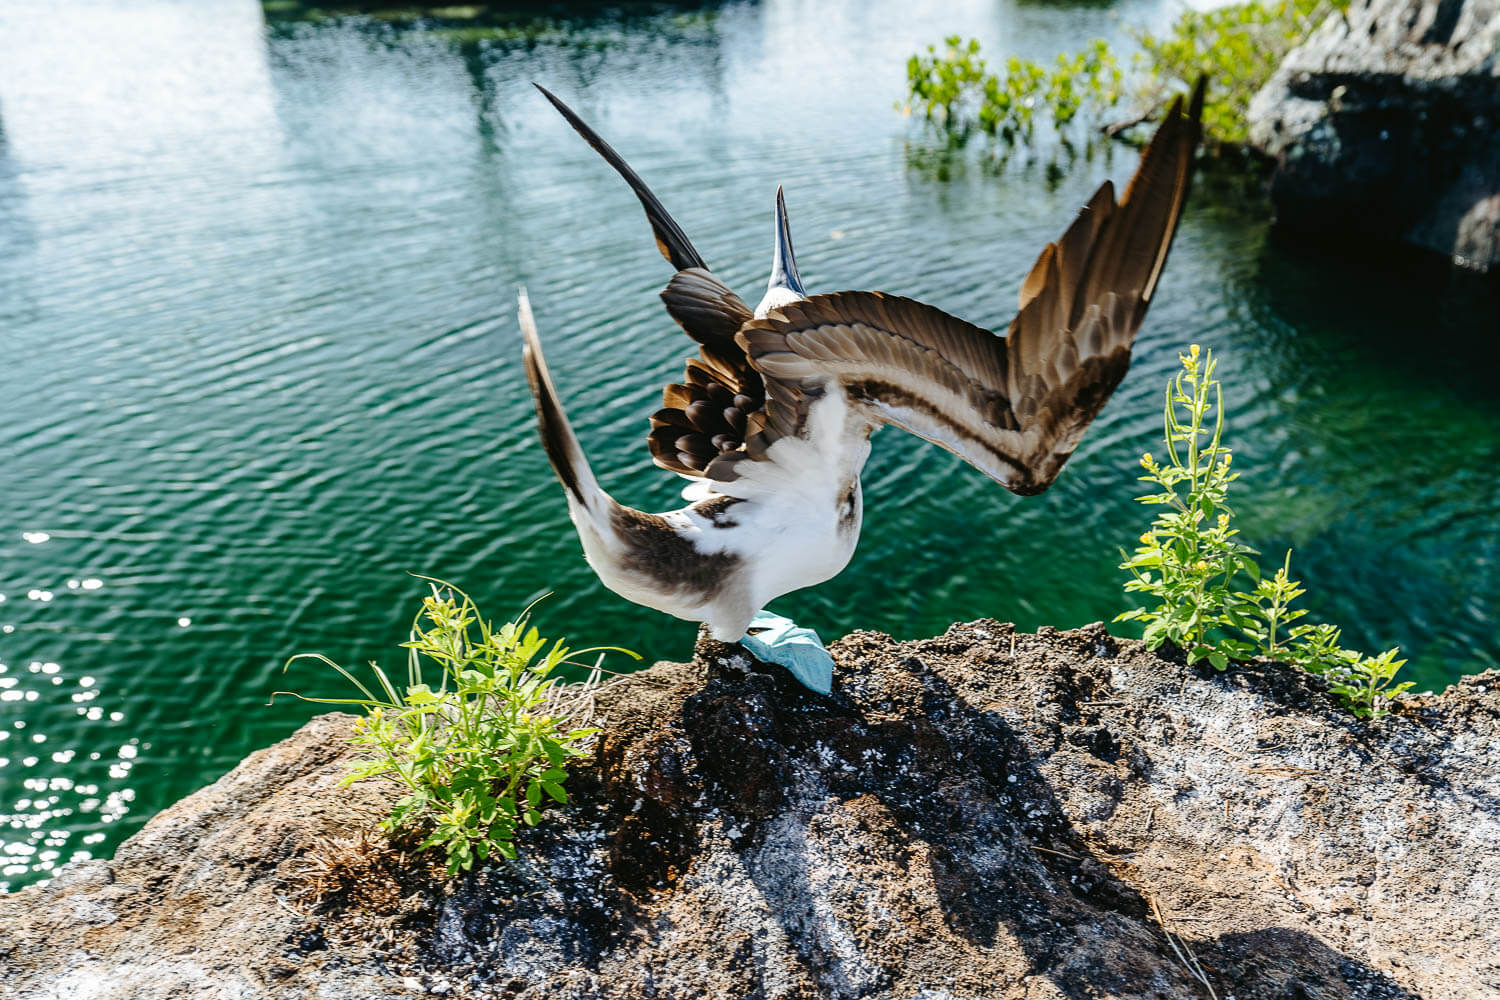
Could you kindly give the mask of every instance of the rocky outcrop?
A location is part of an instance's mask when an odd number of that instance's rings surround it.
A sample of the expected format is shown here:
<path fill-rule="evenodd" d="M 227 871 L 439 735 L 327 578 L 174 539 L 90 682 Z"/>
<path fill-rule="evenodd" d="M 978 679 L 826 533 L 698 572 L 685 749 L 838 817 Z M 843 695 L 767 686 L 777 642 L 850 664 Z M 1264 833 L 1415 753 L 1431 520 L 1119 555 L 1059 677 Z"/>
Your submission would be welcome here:
<path fill-rule="evenodd" d="M 1292 51 L 1249 107 L 1251 144 L 1279 161 L 1271 187 L 1279 226 L 1347 241 L 1352 236 L 1399 240 L 1448 255 L 1459 265 L 1482 271 L 1500 267 L 1500 0 L 1353 0 L 1346 14 L 1330 16 L 1300 47 Z"/>
<path fill-rule="evenodd" d="M 1479 998 L 1500 988 L 1500 673 L 1471 678 L 1442 695 L 1410 699 L 1398 715 L 1371 726 L 1339 713 L 1310 679 L 1269 665 L 1220 674 L 1165 661 L 1096 627 L 1026 636 L 996 622 L 975 622 L 915 643 L 859 632 L 837 642 L 834 696 L 814 696 L 784 674 L 705 640 L 696 665 L 658 665 L 604 692 L 599 707 L 611 720 L 592 760 L 570 779 L 572 802 L 523 835 L 521 859 L 445 883 L 430 867 L 358 836 L 391 800 L 380 783 L 338 789 L 349 716 L 325 716 L 154 819 L 111 860 L 72 866 L 51 884 L 0 898 L 0 995 L 9 998 L 387 998 L 417 996 L 569 998 L 1040 998 L 1124 997 Z"/>

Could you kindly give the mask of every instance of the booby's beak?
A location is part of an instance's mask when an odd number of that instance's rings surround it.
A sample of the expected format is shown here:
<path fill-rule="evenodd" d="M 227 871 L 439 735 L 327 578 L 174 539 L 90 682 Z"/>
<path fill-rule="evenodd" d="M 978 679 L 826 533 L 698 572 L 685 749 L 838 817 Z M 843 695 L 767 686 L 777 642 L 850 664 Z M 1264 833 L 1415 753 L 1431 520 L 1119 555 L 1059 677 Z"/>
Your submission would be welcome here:
<path fill-rule="evenodd" d="M 768 285 L 768 292 L 778 289 L 788 289 L 799 298 L 806 296 L 796 265 L 782 188 L 778 186 L 776 198 L 776 221 L 775 244 L 771 273 Z"/>

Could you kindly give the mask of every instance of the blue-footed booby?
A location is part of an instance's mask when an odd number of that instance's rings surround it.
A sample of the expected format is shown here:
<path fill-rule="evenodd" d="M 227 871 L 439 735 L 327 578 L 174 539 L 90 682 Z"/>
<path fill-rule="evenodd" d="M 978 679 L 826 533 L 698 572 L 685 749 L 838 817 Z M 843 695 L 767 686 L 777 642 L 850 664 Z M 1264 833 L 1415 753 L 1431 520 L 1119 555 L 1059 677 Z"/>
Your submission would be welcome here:
<path fill-rule="evenodd" d="M 1122 198 L 1106 180 L 1057 242 L 1046 245 L 1020 288 L 1019 312 L 1002 336 L 912 299 L 871 290 L 808 295 L 797 272 L 783 194 L 777 190 L 772 274 L 765 295 L 754 310 L 712 274 L 681 229 L 625 160 L 556 96 L 537 88 L 626 181 L 644 208 L 662 255 L 678 270 L 661 295 L 669 314 L 699 346 L 682 382 L 665 387 L 662 407 L 651 416 L 648 445 L 655 464 L 690 479 L 681 510 L 650 514 L 620 504 L 600 487 L 566 416 L 546 363 L 525 290 L 518 300 L 525 364 L 548 457 L 561 483 L 588 562 L 608 588 L 628 600 L 706 626 L 714 639 L 735 643 L 770 600 L 829 579 L 847 566 L 858 540 L 863 512 L 860 478 L 875 430 L 890 423 L 947 449 L 1018 495 L 1035 495 L 1050 486 L 1129 367 L 1132 344 L 1158 283 L 1188 192 L 1199 135 L 1204 85 L 1200 80 L 1185 109 L 1179 96 L 1152 137 Z M 827 693 L 828 679 L 798 674 L 805 684 Z"/>

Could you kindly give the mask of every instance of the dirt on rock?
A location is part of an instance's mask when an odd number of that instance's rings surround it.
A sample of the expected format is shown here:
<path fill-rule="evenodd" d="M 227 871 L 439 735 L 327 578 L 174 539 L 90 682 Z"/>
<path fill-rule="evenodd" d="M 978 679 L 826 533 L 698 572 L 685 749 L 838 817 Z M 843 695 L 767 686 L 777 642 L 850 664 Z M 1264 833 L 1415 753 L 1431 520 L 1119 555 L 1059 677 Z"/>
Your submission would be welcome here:
<path fill-rule="evenodd" d="M 1371 725 L 1341 714 L 1314 680 L 1270 664 L 1220 674 L 1167 661 L 1098 627 L 1030 635 L 983 620 L 913 643 L 859 631 L 834 644 L 835 692 L 822 698 L 736 648 L 701 640 L 695 664 L 659 664 L 601 693 L 599 710 L 610 720 L 591 760 L 569 779 L 570 801 L 520 838 L 521 859 L 446 881 L 437 867 L 365 835 L 395 795 L 381 782 L 340 789 L 349 716 L 326 715 L 155 818 L 111 860 L 73 865 L 50 884 L 0 898 L 0 998 L 379 998 L 416 996 L 566 998 L 1238 998 L 1483 998 L 1500 992 L 1500 673 L 1481 674 Z"/>

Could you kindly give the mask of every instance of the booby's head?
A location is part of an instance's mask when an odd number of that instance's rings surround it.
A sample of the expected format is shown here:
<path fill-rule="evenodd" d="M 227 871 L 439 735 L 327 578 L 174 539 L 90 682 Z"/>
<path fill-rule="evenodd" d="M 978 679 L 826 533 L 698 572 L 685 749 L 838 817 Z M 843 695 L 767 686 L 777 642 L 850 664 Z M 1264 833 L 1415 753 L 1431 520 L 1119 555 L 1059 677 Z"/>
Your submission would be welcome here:
<path fill-rule="evenodd" d="M 776 198 L 775 225 L 775 242 L 771 273 L 766 293 L 755 311 L 755 318 L 763 318 L 772 310 L 807 297 L 797 270 L 782 189 L 778 186 Z"/>

